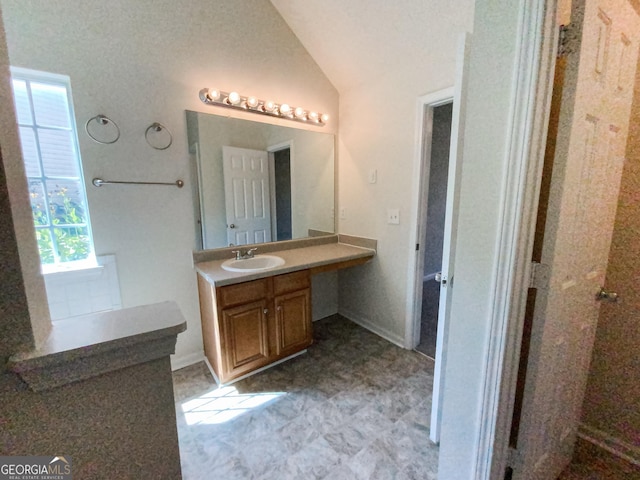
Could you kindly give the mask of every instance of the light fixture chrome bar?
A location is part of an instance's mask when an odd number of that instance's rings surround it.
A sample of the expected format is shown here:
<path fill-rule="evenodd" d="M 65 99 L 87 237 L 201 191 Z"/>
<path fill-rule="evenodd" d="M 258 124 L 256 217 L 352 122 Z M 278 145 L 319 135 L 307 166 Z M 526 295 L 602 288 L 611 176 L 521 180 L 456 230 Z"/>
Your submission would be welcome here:
<path fill-rule="evenodd" d="M 323 126 L 328 122 L 329 115 L 307 110 L 300 107 L 292 107 L 285 103 L 279 104 L 272 101 L 264 101 L 251 96 L 246 97 L 241 95 L 236 92 L 226 92 L 211 88 L 202 88 L 199 93 L 199 97 L 202 102 L 208 105 L 218 106 L 286 119 L 314 125 Z"/>
<path fill-rule="evenodd" d="M 184 183 L 181 179 L 174 182 L 153 182 L 131 181 L 114 181 L 104 180 L 99 178 L 95 178 L 92 180 L 93 186 L 100 187 L 104 185 L 115 184 L 140 185 L 159 185 L 176 186 L 181 189 L 184 185 Z"/>

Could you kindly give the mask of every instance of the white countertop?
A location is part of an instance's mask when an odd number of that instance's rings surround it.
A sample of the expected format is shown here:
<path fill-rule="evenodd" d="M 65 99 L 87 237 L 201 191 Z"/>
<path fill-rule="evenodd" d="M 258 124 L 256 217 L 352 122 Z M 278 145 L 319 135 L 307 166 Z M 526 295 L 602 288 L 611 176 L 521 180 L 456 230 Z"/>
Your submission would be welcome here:
<path fill-rule="evenodd" d="M 375 250 L 355 246 L 342 243 L 331 243 L 327 244 L 285 250 L 269 251 L 268 255 L 275 255 L 284 259 L 284 265 L 261 271 L 248 273 L 240 272 L 231 272 L 223 269 L 221 265 L 226 260 L 216 260 L 197 263 L 195 267 L 198 273 L 204 277 L 207 281 L 216 286 L 221 286 L 244 282 L 305 269 L 310 269 L 347 261 L 366 258 L 373 258 L 376 254 Z M 260 254 L 259 250 L 256 255 Z"/>

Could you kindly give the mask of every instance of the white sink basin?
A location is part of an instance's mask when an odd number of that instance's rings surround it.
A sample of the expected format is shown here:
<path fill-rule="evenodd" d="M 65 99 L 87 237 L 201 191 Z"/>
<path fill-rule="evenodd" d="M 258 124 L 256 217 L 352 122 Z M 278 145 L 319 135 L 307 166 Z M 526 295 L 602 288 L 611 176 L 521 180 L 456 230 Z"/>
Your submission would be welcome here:
<path fill-rule="evenodd" d="M 246 273 L 257 272 L 273 268 L 284 265 L 285 261 L 280 257 L 273 255 L 257 255 L 251 258 L 236 260 L 238 259 L 230 259 L 223 262 L 221 266 L 225 270 L 233 272 L 241 272 Z"/>

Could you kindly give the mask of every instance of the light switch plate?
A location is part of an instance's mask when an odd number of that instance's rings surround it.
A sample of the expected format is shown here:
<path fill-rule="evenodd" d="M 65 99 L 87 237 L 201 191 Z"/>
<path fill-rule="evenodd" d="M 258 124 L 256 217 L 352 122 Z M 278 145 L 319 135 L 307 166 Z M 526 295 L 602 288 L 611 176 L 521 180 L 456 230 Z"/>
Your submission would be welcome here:
<path fill-rule="evenodd" d="M 371 169 L 369 172 L 369 183 L 371 184 L 375 184 L 377 181 L 377 169 Z"/>
<path fill-rule="evenodd" d="M 400 224 L 400 221 L 399 214 L 400 213 L 399 209 L 388 209 L 387 212 L 387 220 L 388 224 Z"/>

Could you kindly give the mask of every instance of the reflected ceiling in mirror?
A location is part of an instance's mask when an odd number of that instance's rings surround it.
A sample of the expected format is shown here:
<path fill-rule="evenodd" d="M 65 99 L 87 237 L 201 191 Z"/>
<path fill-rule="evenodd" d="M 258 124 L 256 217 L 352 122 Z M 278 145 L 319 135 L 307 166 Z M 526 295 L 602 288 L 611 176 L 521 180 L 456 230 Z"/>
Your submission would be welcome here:
<path fill-rule="evenodd" d="M 198 183 L 197 209 L 199 213 L 202 248 L 207 249 L 293 239 L 306 237 L 315 232 L 334 233 L 334 136 L 330 134 L 196 112 L 186 111 L 189 149 L 196 168 Z"/>

